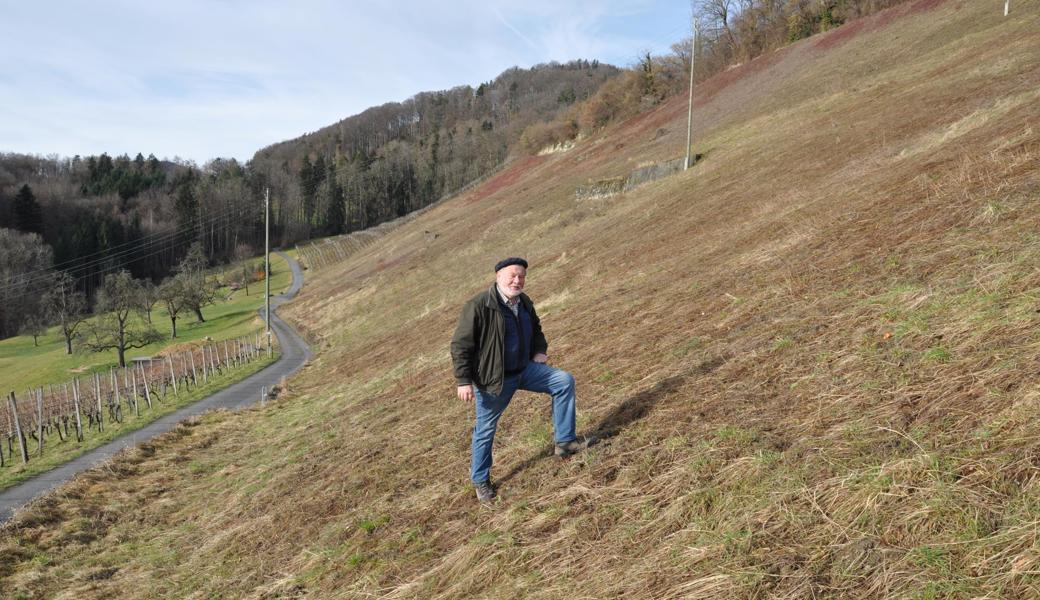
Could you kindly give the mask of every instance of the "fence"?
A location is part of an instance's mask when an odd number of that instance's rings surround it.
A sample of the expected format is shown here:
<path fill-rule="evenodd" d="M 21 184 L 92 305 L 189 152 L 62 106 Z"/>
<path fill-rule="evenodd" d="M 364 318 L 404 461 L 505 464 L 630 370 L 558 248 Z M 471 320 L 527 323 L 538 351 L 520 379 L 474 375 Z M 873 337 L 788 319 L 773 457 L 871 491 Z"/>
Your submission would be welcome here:
<path fill-rule="evenodd" d="M 27 390 L 25 398 L 18 398 L 14 390 L 9 393 L 3 413 L 6 450 L 0 445 L 0 466 L 13 462 L 16 445 L 22 462 L 28 462 L 30 457 L 29 445 L 35 445 L 32 454 L 42 455 L 49 437 L 56 434 L 62 443 L 74 437 L 77 442 L 83 442 L 85 431 L 104 432 L 105 421 L 121 423 L 124 417 L 124 408 L 140 417 L 142 401 L 148 410 L 156 403 L 165 403 L 171 392 L 175 397 L 183 391 L 208 383 L 209 379 L 260 358 L 262 354 L 272 355 L 272 349 L 265 336 L 258 332 L 254 335 L 204 344 L 160 357 L 138 360 L 131 366 L 75 378 L 68 382 Z"/>
<path fill-rule="evenodd" d="M 640 168 L 633 171 L 626 177 L 619 177 L 602 180 L 585 185 L 577 187 L 575 191 L 575 199 L 580 200 L 585 200 L 608 197 L 629 191 L 645 183 L 666 177 L 684 169 L 685 158 L 679 158 L 668 161 Z"/>

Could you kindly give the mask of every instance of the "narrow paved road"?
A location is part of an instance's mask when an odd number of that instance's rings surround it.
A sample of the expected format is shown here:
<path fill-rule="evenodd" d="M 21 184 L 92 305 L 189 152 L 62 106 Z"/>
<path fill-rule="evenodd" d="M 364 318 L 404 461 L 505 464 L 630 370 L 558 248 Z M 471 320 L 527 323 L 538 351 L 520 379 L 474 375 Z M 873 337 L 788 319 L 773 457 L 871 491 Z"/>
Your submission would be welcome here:
<path fill-rule="evenodd" d="M 17 509 L 61 485 L 79 473 L 111 457 L 124 448 L 133 446 L 170 430 L 187 418 L 215 408 L 235 409 L 258 402 L 263 385 L 269 390 L 281 380 L 300 369 L 313 355 L 304 340 L 275 314 L 276 308 L 296 295 L 302 286 L 303 276 L 299 263 L 283 253 L 278 252 L 292 268 L 292 285 L 286 293 L 271 298 L 272 330 L 277 335 L 282 353 L 277 361 L 245 379 L 197 402 L 167 415 L 136 431 L 127 434 L 93 450 L 61 466 L 0 492 L 0 524 L 8 521 Z M 264 311 L 262 306 L 259 315 L 264 318 Z"/>

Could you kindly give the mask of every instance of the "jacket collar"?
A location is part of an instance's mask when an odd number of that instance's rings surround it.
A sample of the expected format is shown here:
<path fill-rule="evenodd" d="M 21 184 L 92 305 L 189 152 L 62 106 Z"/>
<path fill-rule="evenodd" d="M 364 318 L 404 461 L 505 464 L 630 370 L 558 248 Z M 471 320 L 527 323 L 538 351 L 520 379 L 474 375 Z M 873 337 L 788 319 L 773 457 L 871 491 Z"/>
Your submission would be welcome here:
<path fill-rule="evenodd" d="M 496 283 L 492 283 L 488 291 L 484 295 L 484 302 L 487 307 L 497 309 L 500 301 Z M 531 310 L 531 301 L 524 292 L 519 295 L 520 302 L 524 305 L 527 310 Z"/>

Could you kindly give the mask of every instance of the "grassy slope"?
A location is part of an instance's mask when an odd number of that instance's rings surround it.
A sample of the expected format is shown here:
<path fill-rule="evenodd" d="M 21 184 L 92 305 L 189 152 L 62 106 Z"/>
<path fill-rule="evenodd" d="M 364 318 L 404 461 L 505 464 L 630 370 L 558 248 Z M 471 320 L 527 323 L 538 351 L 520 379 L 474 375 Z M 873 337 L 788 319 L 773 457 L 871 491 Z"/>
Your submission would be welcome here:
<path fill-rule="evenodd" d="M 806 41 L 722 75 L 701 87 L 697 138 L 708 158 L 697 168 L 618 198 L 576 204 L 573 186 L 681 154 L 684 108 L 679 99 L 548 159 L 533 159 L 411 222 L 337 268 L 322 271 L 285 311 L 317 340 L 320 352 L 278 404 L 234 415 L 212 414 L 76 482 L 19 517 L 0 548 L 0 591 L 76 597 L 234 596 L 547 597 L 918 596 L 1035 595 L 1039 556 L 1035 542 L 1040 398 L 1031 377 L 1040 354 L 1040 253 L 1038 242 L 1040 59 L 1035 42 L 1040 16 L 1037 2 L 1020 2 L 1006 21 L 991 2 L 922 0 Z M 529 291 L 541 309 L 553 360 L 579 378 L 579 430 L 600 432 L 605 442 L 564 463 L 549 457 L 550 421 L 544 398 L 519 394 L 499 427 L 494 475 L 502 484 L 502 502 L 478 508 L 467 482 L 469 411 L 454 398 L 446 347 L 461 302 L 489 282 L 489 264 L 509 253 L 530 257 Z"/>
<path fill-rule="evenodd" d="M 113 350 L 100 353 L 74 352 L 71 356 L 65 353 L 64 339 L 59 328 L 53 327 L 39 338 L 39 346 L 34 346 L 32 336 L 17 336 L 0 341 L 0 389 L 5 395 L 12 389 L 21 397 L 26 388 L 66 382 L 78 375 L 108 369 L 118 363 L 117 353 Z M 257 331 L 262 325 L 255 312 L 263 302 L 263 282 L 250 285 L 248 297 L 243 289 L 234 293 L 231 301 L 220 301 L 202 310 L 206 322 L 197 322 L 194 315 L 187 311 L 179 315 L 177 344 L 209 337 L 220 340 L 248 334 Z M 171 326 L 166 310 L 158 303 L 153 310 L 152 317 L 153 324 L 167 339 L 140 349 L 128 351 L 127 358 L 159 354 L 168 345 Z M 273 254 L 271 267 L 274 274 L 271 281 L 272 294 L 280 293 L 291 284 L 291 272 L 282 258 Z M 225 298 L 232 293 L 226 287 L 217 294 L 221 298 Z"/>

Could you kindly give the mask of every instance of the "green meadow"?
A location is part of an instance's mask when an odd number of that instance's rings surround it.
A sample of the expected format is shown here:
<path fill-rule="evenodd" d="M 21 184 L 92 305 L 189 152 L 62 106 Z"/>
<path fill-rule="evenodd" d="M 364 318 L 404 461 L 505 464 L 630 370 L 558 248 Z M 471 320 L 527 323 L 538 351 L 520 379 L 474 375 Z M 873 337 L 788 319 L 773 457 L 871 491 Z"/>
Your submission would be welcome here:
<path fill-rule="evenodd" d="M 113 350 L 102 352 L 91 352 L 74 342 L 72 355 L 66 354 L 64 340 L 59 327 L 52 327 L 39 337 L 37 347 L 31 336 L 17 336 L 0 341 L 0 390 L 5 396 L 13 390 L 20 398 L 28 388 L 66 382 L 74 377 L 108 369 L 117 365 L 117 353 Z M 171 325 L 167 311 L 158 303 L 152 308 L 151 317 L 153 326 L 166 336 L 164 340 L 140 349 L 128 350 L 126 359 L 157 354 L 170 346 L 207 338 L 221 340 L 251 334 L 261 329 L 262 323 L 257 313 L 264 301 L 264 281 L 251 284 L 247 293 L 245 289 L 233 291 L 226 287 L 219 289 L 216 301 L 202 310 L 205 322 L 198 322 L 191 311 L 182 311 L 178 316 L 176 340 L 170 339 Z M 271 295 L 280 294 L 291 285 L 291 272 L 287 264 L 279 255 L 271 254 Z M 211 275 L 223 278 L 222 273 L 234 273 L 242 264 L 238 263 L 211 270 Z M 89 321 L 78 329 L 85 335 L 89 330 Z M 256 263 L 259 259 L 253 258 L 249 262 Z"/>

